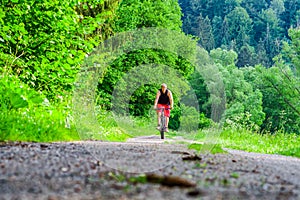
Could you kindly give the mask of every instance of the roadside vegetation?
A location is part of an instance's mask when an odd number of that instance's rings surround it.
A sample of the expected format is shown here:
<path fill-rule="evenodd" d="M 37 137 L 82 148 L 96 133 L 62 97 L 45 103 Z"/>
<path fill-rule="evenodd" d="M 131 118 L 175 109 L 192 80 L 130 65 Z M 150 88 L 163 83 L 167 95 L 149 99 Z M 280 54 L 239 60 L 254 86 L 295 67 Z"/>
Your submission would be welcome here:
<path fill-rule="evenodd" d="M 246 0 L 230 1 L 217 0 L 215 4 L 199 1 L 197 5 L 188 0 L 184 3 L 172 0 L 162 1 L 120 0 L 93 0 L 89 1 L 79 0 L 45 1 L 21 0 L 3 1 L 0 8 L 0 141 L 31 141 L 40 142 L 92 140 L 124 141 L 131 137 L 158 134 L 156 130 L 155 112 L 151 110 L 156 91 L 161 83 L 145 84 L 134 91 L 129 102 L 130 117 L 117 117 L 112 114 L 113 91 L 120 79 L 132 69 L 140 66 L 154 64 L 167 66 L 179 74 L 183 81 L 171 80 L 167 83 L 174 94 L 175 108 L 172 112 L 170 123 L 171 132 L 166 135 L 167 138 L 181 137 L 185 139 L 201 142 L 207 141 L 207 135 L 212 135 L 210 142 L 215 138 L 216 147 L 237 149 L 254 152 L 278 154 L 300 157 L 300 49 L 299 42 L 300 38 L 299 15 L 300 5 L 287 0 L 268 1 L 255 5 Z M 177 44 L 179 48 L 186 49 L 187 58 L 157 49 L 144 49 L 127 53 L 115 59 L 98 82 L 94 98 L 95 106 L 93 110 L 97 123 L 85 128 L 86 134 L 79 134 L 74 118 L 72 98 L 77 75 L 81 71 L 84 60 L 99 44 L 118 33 L 148 27 L 158 27 L 186 34 L 191 41 L 188 46 Z M 226 110 L 220 114 L 217 123 L 211 119 L 213 114 L 212 102 L 219 100 L 210 94 L 208 83 L 205 79 L 186 58 L 192 60 L 196 57 L 195 45 L 201 46 L 201 66 L 213 66 L 223 79 Z M 181 98 L 190 92 L 189 86 L 196 95 L 197 105 L 182 104 Z M 222 9 L 211 12 L 210 5 L 222 5 Z M 209 132 L 212 126 L 219 126 L 218 133 Z M 129 76 L 134 81 L 139 81 L 139 77 Z M 235 32 L 236 25 L 243 31 Z M 194 144 L 195 149 L 203 148 Z M 127 105 L 120 104 L 121 109 Z M 219 12 L 219 16 L 214 15 Z"/>

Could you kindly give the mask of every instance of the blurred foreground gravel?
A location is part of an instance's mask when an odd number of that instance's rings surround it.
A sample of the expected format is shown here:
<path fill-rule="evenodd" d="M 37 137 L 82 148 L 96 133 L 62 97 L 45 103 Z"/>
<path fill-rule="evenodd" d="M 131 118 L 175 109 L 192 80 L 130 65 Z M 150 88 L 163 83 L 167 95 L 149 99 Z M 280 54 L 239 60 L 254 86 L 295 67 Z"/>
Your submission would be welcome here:
<path fill-rule="evenodd" d="M 188 199 L 300 199 L 300 159 L 274 155 L 267 155 L 228 150 L 229 154 L 201 154 L 187 149 L 185 145 L 173 144 L 165 144 L 157 137 L 148 138 L 122 143 L 111 143 L 96 141 L 69 143 L 0 143 L 0 199 L 45 199 L 49 200 L 70 199 Z"/>

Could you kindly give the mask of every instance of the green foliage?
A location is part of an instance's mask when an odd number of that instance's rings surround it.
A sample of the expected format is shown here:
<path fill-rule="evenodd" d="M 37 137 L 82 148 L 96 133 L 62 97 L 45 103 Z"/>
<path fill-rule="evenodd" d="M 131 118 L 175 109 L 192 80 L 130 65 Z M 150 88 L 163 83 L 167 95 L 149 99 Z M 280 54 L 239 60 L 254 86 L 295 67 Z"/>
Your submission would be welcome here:
<path fill-rule="evenodd" d="M 9 111 L 12 110 L 16 110 L 20 108 L 27 108 L 40 104 L 44 101 L 44 97 L 40 94 L 34 90 L 30 88 L 25 84 L 20 82 L 20 80 L 14 75 L 8 73 L 4 73 L 0 75 L 0 89 L 1 87 L 0 96 L 0 109 Z"/>
<path fill-rule="evenodd" d="M 122 1 L 117 11 L 118 18 L 115 23 L 115 31 L 119 32 L 131 30 L 138 28 L 149 27 L 157 27 L 166 28 L 171 30 L 175 30 L 180 31 L 182 23 L 180 19 L 181 17 L 181 11 L 177 1 L 175 0 L 126 0 Z"/>
<path fill-rule="evenodd" d="M 5 1 L 0 5 L 0 9 L 3 14 L 0 19 L 0 46 L 2 50 L 0 54 L 0 65 L 10 69 L 23 81 L 38 91 L 45 91 L 46 96 L 52 99 L 58 100 L 59 96 L 64 96 L 71 91 L 75 76 L 86 53 L 91 51 L 94 46 L 97 45 L 101 38 L 97 35 L 93 34 L 96 28 L 101 27 L 99 19 L 100 17 L 103 23 L 106 20 L 101 16 L 105 13 L 103 9 L 101 14 L 91 17 L 78 14 L 74 8 L 85 3 L 74 1 L 41 1 L 21 0 L 19 1 Z M 94 1 L 91 6 L 96 6 L 104 4 L 104 1 Z"/>
<path fill-rule="evenodd" d="M 299 96 L 299 92 L 296 85 L 297 81 L 294 76 L 290 68 L 278 63 L 278 65 L 271 68 L 267 69 L 257 66 L 258 74 L 261 80 L 256 82 L 257 86 L 263 94 L 263 107 L 266 114 L 266 120 L 264 123 L 263 128 L 273 132 L 279 130 L 291 133 L 299 133 Z"/>
<path fill-rule="evenodd" d="M 255 0 L 208 0 L 204 1 L 186 0 L 178 0 L 182 9 L 183 15 L 182 19 L 183 23 L 183 31 L 188 34 L 199 36 L 199 27 L 199 15 L 203 19 L 209 19 L 213 30 L 209 31 L 209 23 L 203 24 L 200 38 L 210 38 L 212 32 L 214 37 L 209 41 L 214 41 L 215 48 L 234 49 L 239 55 L 238 62 L 238 66 L 242 67 L 246 65 L 251 66 L 258 64 L 263 60 L 266 67 L 271 67 L 273 63 L 272 58 L 279 54 L 282 46 L 281 43 L 289 39 L 288 32 L 289 27 L 299 27 L 299 16 L 300 4 L 298 0 L 274 0 L 270 1 L 264 0 L 259 1 Z M 243 60 L 245 58 L 245 51 L 250 51 L 249 57 L 247 62 Z M 211 45 L 203 45 L 206 50 L 210 50 Z M 261 59 L 256 59 L 257 55 Z M 249 49 L 245 48 L 249 45 Z M 262 58 L 262 52 L 264 55 Z"/>
<path fill-rule="evenodd" d="M 209 51 L 209 50 L 213 49 L 215 45 L 212 29 L 211 22 L 209 18 L 208 17 L 204 18 L 203 18 L 201 14 L 200 15 L 197 19 L 197 21 L 196 26 L 192 28 L 193 34 L 199 38 L 198 43 L 205 49 Z"/>
<path fill-rule="evenodd" d="M 300 46 L 299 42 L 300 36 L 300 30 L 299 28 L 297 29 L 289 29 L 289 35 L 291 39 L 291 43 L 290 44 L 286 42 L 284 44 L 282 55 L 283 55 L 285 62 L 285 64 L 289 65 L 292 69 L 295 74 L 296 77 L 294 78 L 298 78 L 298 82 L 299 81 L 300 73 Z"/>
<path fill-rule="evenodd" d="M 185 94 L 188 89 L 187 83 L 184 83 L 183 79 L 189 76 L 193 71 L 193 66 L 187 60 L 172 53 L 158 49 L 140 49 L 142 50 L 132 51 L 122 55 L 112 62 L 99 82 L 97 90 L 98 101 L 97 102 L 102 108 L 108 110 L 112 109 L 120 114 L 124 114 L 129 105 L 129 113 L 134 116 L 141 116 L 146 117 L 150 108 L 152 107 L 157 90 L 162 82 L 166 82 L 173 94 L 176 106 L 181 96 Z M 172 0 L 164 1 L 152 1 L 131 0 L 127 1 L 122 1 L 117 11 L 117 17 L 114 23 L 114 31 L 119 32 L 148 27 L 159 27 L 167 29 L 180 31 L 181 25 L 181 15 L 180 8 L 177 1 Z M 187 43 L 177 44 L 180 39 L 176 38 L 177 41 L 172 40 L 169 45 L 174 46 L 178 45 L 178 49 L 194 49 L 191 46 L 183 47 Z M 188 58 L 193 57 L 194 52 L 184 53 Z M 171 127 L 179 126 L 177 121 L 173 124 L 170 124 Z M 148 74 L 157 74 L 156 78 L 151 78 Z M 173 119 L 180 119 L 177 115 L 172 114 Z M 115 105 L 111 103 L 117 98 Z M 150 63 L 154 65 L 149 67 Z M 131 98 L 128 100 L 128 95 Z"/>
<path fill-rule="evenodd" d="M 80 139 L 73 127 L 70 108 L 70 93 L 72 92 L 74 79 L 85 56 L 89 52 L 101 41 L 111 34 L 113 30 L 104 24 L 112 19 L 118 1 L 56 1 L 44 1 L 21 0 L 17 1 L 3 1 L 0 5 L 0 79 L 0 99 L 1 107 L 0 140 L 52 141 L 76 140 Z"/>
<path fill-rule="evenodd" d="M 78 63 L 78 59 L 82 58 L 83 54 L 77 54 L 73 55 L 69 49 L 73 46 L 78 46 L 76 39 L 71 37 L 76 34 L 67 34 L 76 31 L 76 13 L 70 7 L 75 4 L 68 1 L 61 5 L 55 5 L 59 2 L 54 1 L 48 2 L 36 2 L 24 1 L 10 2 L 8 1 L 1 5 L 1 8 L 5 14 L 5 18 L 2 18 L 1 25 L 3 28 L 0 34 L 2 38 L 1 48 L 3 57 L 10 57 L 10 60 L 0 60 L 1 64 L 11 68 L 17 74 L 19 74 L 22 80 L 39 90 L 53 91 L 51 97 L 55 96 L 57 91 L 65 89 L 71 86 L 73 80 L 69 78 L 71 71 L 76 69 L 73 64 Z M 16 59 L 20 60 L 18 64 L 14 62 Z"/>
<path fill-rule="evenodd" d="M 227 153 L 227 151 L 223 150 L 223 149 L 220 144 L 215 144 L 217 145 L 214 145 L 210 152 L 210 153 L 214 154 L 223 153 Z M 188 147 L 189 149 L 193 149 L 199 152 L 201 152 L 202 149 L 204 145 L 202 144 L 196 143 L 192 143 L 194 144 L 190 144 Z"/>
<path fill-rule="evenodd" d="M 229 51 L 218 49 L 211 51 L 212 57 L 216 62 L 224 78 L 227 105 L 227 109 L 225 112 L 225 126 L 232 126 L 237 125 L 246 128 L 257 130 L 259 129 L 265 118 L 265 114 L 262 107 L 262 95 L 260 91 L 254 89 L 250 83 L 245 80 L 243 70 L 239 69 L 235 67 L 234 62 L 236 55 L 233 51 Z M 219 63 L 226 64 L 223 66 Z"/>
<path fill-rule="evenodd" d="M 267 133 L 262 134 L 256 133 L 250 132 L 252 131 L 244 130 L 226 129 L 221 133 L 220 138 L 220 142 L 221 146 L 227 148 L 243 150 L 249 152 L 253 152 L 271 154 L 278 154 L 290 156 L 300 157 L 299 144 L 300 146 L 300 139 L 299 135 L 293 134 L 285 134 L 279 131 L 273 134 Z"/>
<path fill-rule="evenodd" d="M 250 40 L 249 36 L 252 29 L 252 20 L 245 9 L 241 7 L 236 7 L 236 8 L 227 15 L 226 14 L 225 20 L 227 21 L 229 34 L 231 36 L 230 40 L 232 40 L 236 39 L 237 48 L 239 49 L 241 47 L 247 44 L 249 44 Z"/>
<path fill-rule="evenodd" d="M 223 66 L 233 65 L 235 64 L 238 57 L 237 53 L 235 51 L 231 50 L 227 51 L 220 48 L 218 48 L 210 51 L 210 55 L 214 62 L 221 64 Z"/>
<path fill-rule="evenodd" d="M 187 83 L 177 78 L 179 76 L 187 77 L 193 70 L 192 65 L 182 58 L 161 50 L 155 50 L 148 49 L 131 52 L 122 56 L 115 60 L 106 72 L 98 87 L 98 93 L 99 99 L 98 104 L 102 106 L 105 109 L 111 109 L 111 103 L 113 92 L 119 95 L 114 98 L 118 98 L 118 110 L 126 109 L 127 105 L 129 104 L 130 114 L 137 116 L 146 116 L 148 111 L 153 104 L 157 90 L 159 89 L 162 82 L 166 82 L 173 94 L 174 100 L 176 105 L 182 95 L 185 94 L 188 89 Z M 153 80 L 151 78 L 148 74 L 157 74 Z M 131 100 L 127 103 L 127 99 L 129 95 Z M 149 64 L 157 63 L 153 65 Z"/>
<path fill-rule="evenodd" d="M 123 141 L 133 136 L 118 126 L 122 123 L 105 111 L 113 109 L 115 105 L 119 106 L 119 112 L 123 114 L 129 104 L 129 113 L 134 116 L 144 116 L 143 120 L 134 120 L 132 131 L 136 135 L 143 134 L 142 131 L 134 132 L 139 127 L 146 127 L 143 131 L 153 133 L 149 120 L 149 111 L 161 82 L 166 82 L 173 93 L 175 100 L 175 108 L 171 114 L 170 128 L 187 127 L 187 131 L 207 127 L 212 124 L 210 119 L 212 99 L 203 78 L 186 59 L 194 59 L 194 45 L 180 38 L 168 41 L 168 45 L 178 47 L 185 58 L 179 57 L 173 53 L 155 49 L 136 50 L 122 55 L 112 62 L 99 81 L 96 103 L 100 107 L 96 114 L 102 135 L 89 134 L 89 130 L 99 128 L 99 126 L 81 127 L 87 131 L 87 138 L 79 138 L 73 127 L 70 99 L 75 77 L 85 57 L 100 43 L 115 33 L 146 27 L 160 27 L 166 29 L 180 31 L 182 14 L 178 2 L 174 0 L 128 0 L 124 1 L 114 0 L 47 1 L 19 0 L 12 1 L 4 0 L 0 5 L 0 140 L 50 141 L 88 139 L 104 139 L 114 141 Z M 267 1 L 243 0 L 221 0 L 191 1 L 179 1 L 184 13 L 183 19 L 183 29 L 186 33 L 193 34 L 199 38 L 199 44 L 210 51 L 210 55 L 224 78 L 227 100 L 227 107 L 225 125 L 242 129 L 255 130 L 261 129 L 275 133 L 279 131 L 290 133 L 292 138 L 278 134 L 265 136 L 277 140 L 299 140 L 293 133 L 299 133 L 300 127 L 299 81 L 300 67 L 300 33 L 299 29 L 291 29 L 287 32 L 288 27 L 295 27 L 299 22 L 299 13 L 300 5 L 297 0 L 286 1 L 280 0 Z M 187 95 L 188 101 L 193 91 L 199 103 L 200 117 L 192 103 L 181 103 L 181 98 Z M 287 150 L 280 147 L 276 152 L 295 155 L 299 155 L 299 148 L 289 145 Z M 202 58 L 200 65 L 213 65 L 205 50 L 198 55 Z M 158 75 L 145 84 L 141 80 L 148 80 L 149 73 Z M 118 97 L 119 103 L 114 102 L 113 92 L 120 92 Z M 282 47 L 283 51 L 272 62 L 272 58 L 280 52 Z M 261 62 L 264 66 L 249 67 Z M 235 65 L 246 68 L 237 69 Z M 287 41 L 281 46 L 282 39 Z M 250 137 L 246 131 L 242 133 Z M 128 93 L 130 97 L 127 102 Z"/>
<path fill-rule="evenodd" d="M 64 104 L 59 107 L 54 108 L 44 96 L 32 89 L 27 85 L 21 82 L 17 76 L 7 73 L 3 73 L 0 77 L 0 127 L 0 141 L 14 140 L 25 141 L 37 141 L 41 142 L 58 141 L 78 140 L 79 138 L 74 128 L 66 128 L 65 118 L 67 113 L 65 113 L 67 109 L 63 108 Z"/>

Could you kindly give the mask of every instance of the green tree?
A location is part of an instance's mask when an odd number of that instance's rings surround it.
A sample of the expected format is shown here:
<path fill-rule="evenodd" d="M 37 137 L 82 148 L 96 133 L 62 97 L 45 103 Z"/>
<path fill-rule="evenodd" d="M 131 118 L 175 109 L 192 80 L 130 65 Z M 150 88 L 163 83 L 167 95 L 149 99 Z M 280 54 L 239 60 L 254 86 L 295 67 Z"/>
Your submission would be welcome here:
<path fill-rule="evenodd" d="M 264 67 L 258 66 L 256 67 L 258 78 L 255 83 L 263 94 L 263 103 L 264 111 L 266 114 L 266 119 L 261 127 L 264 129 L 272 132 L 280 130 L 289 133 L 299 133 L 299 95 L 299 91 L 295 90 L 293 87 L 295 83 L 291 84 L 290 79 L 294 82 L 294 79 L 290 68 L 281 64 L 277 63 L 276 66 L 266 69 Z"/>
<path fill-rule="evenodd" d="M 254 51 L 254 48 L 248 45 L 244 45 L 246 46 L 242 46 L 240 50 L 239 50 L 237 66 L 240 67 L 249 66 L 253 66 L 255 63 L 257 55 L 256 54 Z"/>
<path fill-rule="evenodd" d="M 166 28 L 172 30 L 181 30 L 182 23 L 181 20 L 181 11 L 179 6 L 178 1 L 172 0 L 125 0 L 121 2 L 121 3 L 118 9 L 117 14 L 118 18 L 115 22 L 115 31 L 119 32 L 131 30 L 138 28 L 149 27 L 159 27 Z"/>
<path fill-rule="evenodd" d="M 228 24 L 228 29 L 230 36 L 230 40 L 236 39 L 237 47 L 240 48 L 240 47 L 250 43 L 250 37 L 252 29 L 252 21 L 247 12 L 244 8 L 240 7 L 236 7 L 233 11 L 226 15 L 226 19 Z"/>
<path fill-rule="evenodd" d="M 257 53 L 257 60 L 256 64 L 260 64 L 259 63 L 266 67 L 272 66 L 271 65 L 271 64 L 266 51 L 265 45 L 262 39 L 260 39 L 259 43 L 258 43 L 256 51 Z"/>
<path fill-rule="evenodd" d="M 241 4 L 242 0 L 225 0 L 225 14 L 228 14 L 229 13 Z"/>
<path fill-rule="evenodd" d="M 300 2 L 297 0 L 285 0 L 284 3 L 284 7 L 285 7 L 284 11 L 281 16 L 281 20 L 283 23 L 283 28 L 284 30 L 287 30 L 292 27 L 297 27 L 297 16 L 300 16 L 296 14 L 300 9 Z M 286 37 L 288 37 L 288 32 L 286 31 L 285 34 Z"/>
<path fill-rule="evenodd" d="M 282 53 L 285 59 L 285 63 L 291 66 L 295 73 L 297 78 L 299 78 L 300 74 L 300 56 L 299 58 L 300 52 L 300 47 L 299 42 L 300 36 L 300 32 L 299 28 L 295 29 L 290 29 L 289 31 L 289 35 L 292 41 L 290 44 L 286 42 L 284 42 L 283 52 Z"/>
<path fill-rule="evenodd" d="M 214 48 L 214 37 L 213 35 L 211 23 L 209 17 L 203 18 L 201 14 L 197 19 L 197 26 L 192 28 L 193 31 L 193 35 L 197 36 L 199 38 L 198 43 L 199 44 L 205 49 L 208 51 L 209 51 Z"/>
<path fill-rule="evenodd" d="M 153 64 L 153 69 L 149 69 L 153 75 L 157 73 L 157 81 L 142 85 L 131 94 L 129 105 L 130 114 L 136 116 L 147 116 L 149 110 L 153 104 L 156 92 L 160 85 L 158 80 L 164 80 L 163 77 L 167 78 L 166 74 L 173 74 L 164 67 L 165 72 L 158 66 L 166 66 L 177 71 L 182 77 L 187 78 L 194 70 L 193 66 L 183 58 L 170 52 L 166 52 L 158 49 L 139 49 L 141 50 L 131 51 L 122 55 L 115 60 L 111 64 L 100 81 L 97 88 L 98 101 L 98 105 L 105 109 L 110 109 L 114 106 L 112 103 L 113 98 L 113 93 L 117 85 L 121 81 L 125 81 L 121 78 L 133 70 L 142 70 L 144 66 L 148 66 Z M 180 8 L 177 1 L 171 0 L 167 1 L 141 0 L 128 0 L 121 3 L 117 11 L 117 17 L 114 23 L 114 30 L 118 32 L 134 30 L 147 27 L 158 27 L 181 32 L 181 15 Z M 193 44 L 194 46 L 184 46 L 184 39 L 177 38 L 171 41 L 169 45 L 174 45 L 183 50 L 188 57 L 193 57 L 194 51 L 196 46 L 196 40 Z M 179 83 L 173 82 L 169 88 L 174 92 L 175 105 L 179 103 L 180 97 L 189 89 L 183 87 L 181 92 L 174 91 Z M 148 70 L 148 74 L 145 72 L 128 77 L 129 82 L 139 83 L 140 80 L 144 80 L 150 75 Z M 120 113 L 122 113 L 127 105 L 120 103 Z M 126 80 L 122 85 L 125 87 L 128 86 Z M 120 89 L 120 91 L 126 92 L 126 90 Z M 181 44 L 177 44 L 179 40 Z M 154 69 L 158 69 L 155 73 Z M 174 123 L 179 123 L 176 120 Z M 170 124 L 171 128 L 174 125 Z"/>
<path fill-rule="evenodd" d="M 237 54 L 233 51 L 228 51 L 220 49 L 215 50 L 211 51 L 210 55 L 217 64 L 224 78 L 226 95 L 226 103 L 227 109 L 225 113 L 225 125 L 236 126 L 252 129 L 258 130 L 263 122 L 265 117 L 262 106 L 262 95 L 260 91 L 253 88 L 251 84 L 246 81 L 244 77 L 244 72 L 236 67 L 234 63 L 237 58 Z"/>
<path fill-rule="evenodd" d="M 277 17 L 281 17 L 280 16 L 285 10 L 284 4 L 284 0 L 272 0 L 271 3 L 270 8 L 275 11 L 275 12 L 277 16 Z"/>
<path fill-rule="evenodd" d="M 83 3 L 86 7 L 86 3 L 75 1 L 43 1 L 21 0 L 19 1 L 5 1 L 1 3 L 0 8 L 0 45 L 1 49 L 0 56 L 0 64 L 20 77 L 20 79 L 36 90 L 45 92 L 48 98 L 53 99 L 63 96 L 71 92 L 75 76 L 86 53 L 90 52 L 99 42 L 102 38 L 94 34 L 96 29 L 101 27 L 100 22 L 104 23 L 103 15 L 113 16 L 109 14 L 113 8 L 105 9 L 104 4 L 108 5 L 111 3 L 103 1 L 90 5 L 92 6 L 99 6 L 103 8 L 98 10 L 102 14 L 95 13 L 95 19 L 87 15 L 83 16 L 82 13 L 77 13 L 75 8 Z"/>
<path fill-rule="evenodd" d="M 221 64 L 222 66 L 226 66 L 235 65 L 236 61 L 237 61 L 238 55 L 235 51 L 231 50 L 227 51 L 228 50 L 223 50 L 220 48 L 218 48 L 211 51 L 210 50 L 210 55 L 214 62 Z"/>
<path fill-rule="evenodd" d="M 215 47 L 220 47 L 222 43 L 222 40 L 224 36 L 224 34 L 222 34 L 223 26 L 223 19 L 221 17 L 217 16 L 215 16 L 212 21 L 212 30 L 214 38 L 215 43 Z"/>

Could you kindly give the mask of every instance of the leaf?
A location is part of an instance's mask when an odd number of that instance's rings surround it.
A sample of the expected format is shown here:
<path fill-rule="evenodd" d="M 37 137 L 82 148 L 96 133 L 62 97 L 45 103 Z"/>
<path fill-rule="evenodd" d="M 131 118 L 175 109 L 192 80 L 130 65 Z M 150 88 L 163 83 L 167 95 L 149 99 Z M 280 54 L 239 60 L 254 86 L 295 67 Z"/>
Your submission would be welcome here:
<path fill-rule="evenodd" d="M 75 63 L 74 62 L 72 58 L 67 58 L 67 62 L 71 65 Z"/>
<path fill-rule="evenodd" d="M 23 98 L 22 97 L 20 94 L 16 93 L 12 93 L 10 96 L 10 102 L 12 107 L 17 109 L 18 108 L 23 108 L 28 106 L 28 102 Z"/>
<path fill-rule="evenodd" d="M 11 28 L 8 26 L 4 26 L 3 29 L 3 31 L 7 31 Z"/>
<path fill-rule="evenodd" d="M 39 96 L 34 96 L 36 97 L 33 97 L 30 99 L 33 103 L 38 104 L 42 103 L 44 100 L 43 98 Z"/>

